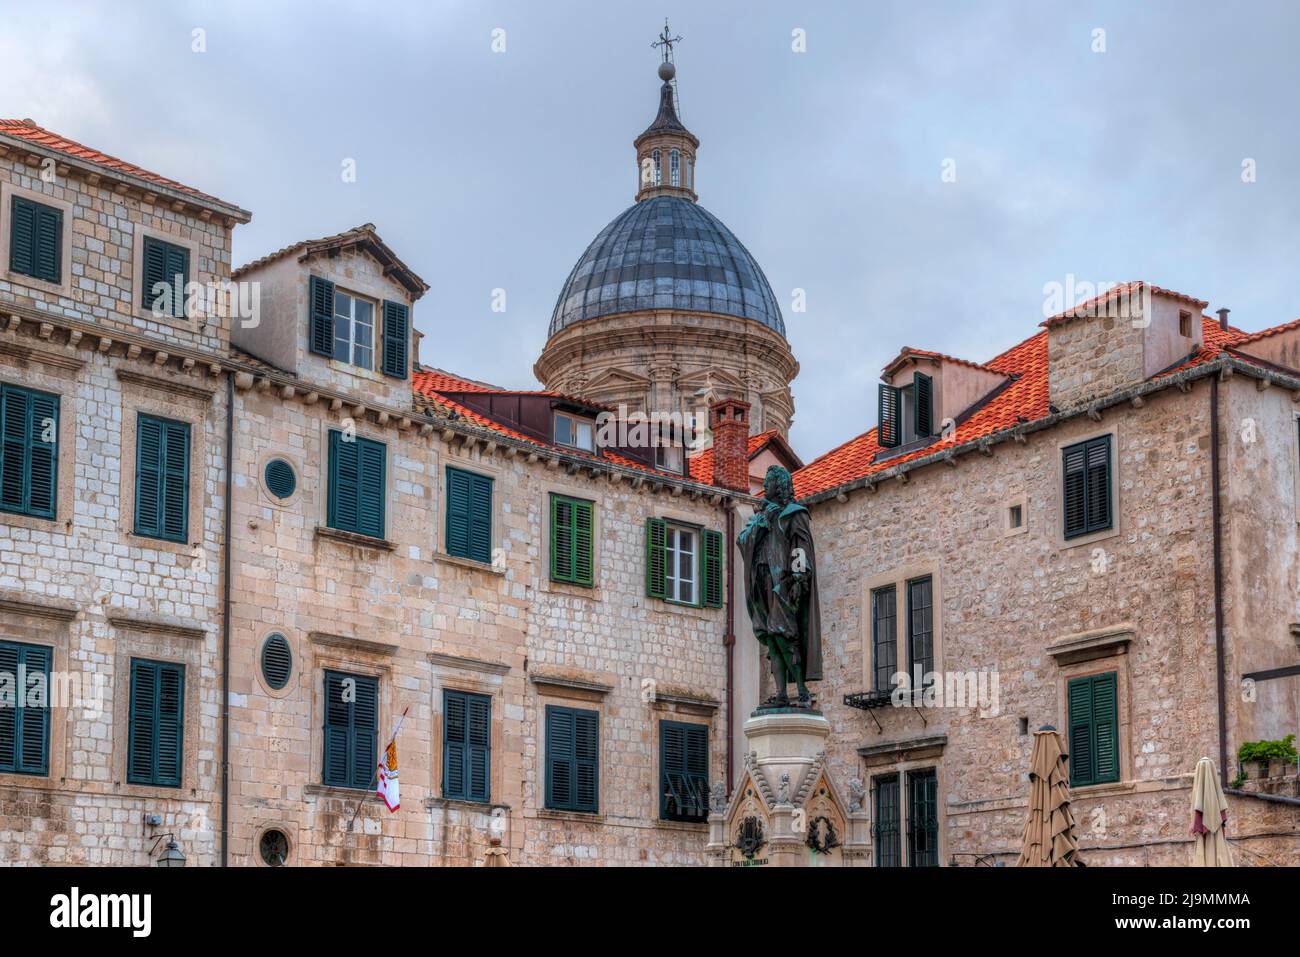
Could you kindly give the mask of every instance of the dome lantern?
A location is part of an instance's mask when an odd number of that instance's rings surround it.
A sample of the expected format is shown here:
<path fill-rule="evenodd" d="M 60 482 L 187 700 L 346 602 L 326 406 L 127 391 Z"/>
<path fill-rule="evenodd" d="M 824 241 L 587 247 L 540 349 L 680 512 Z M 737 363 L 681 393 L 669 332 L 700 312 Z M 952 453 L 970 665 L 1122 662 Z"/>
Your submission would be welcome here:
<path fill-rule="evenodd" d="M 662 81 L 658 113 L 650 126 L 635 139 L 638 185 L 636 196 L 637 202 L 659 196 L 672 195 L 696 201 L 695 182 L 695 163 L 699 140 L 682 124 L 677 111 L 676 71 L 672 47 L 683 38 L 671 36 L 666 20 L 664 30 L 652 46 L 661 50 L 662 58 L 658 68 L 658 76 Z"/>

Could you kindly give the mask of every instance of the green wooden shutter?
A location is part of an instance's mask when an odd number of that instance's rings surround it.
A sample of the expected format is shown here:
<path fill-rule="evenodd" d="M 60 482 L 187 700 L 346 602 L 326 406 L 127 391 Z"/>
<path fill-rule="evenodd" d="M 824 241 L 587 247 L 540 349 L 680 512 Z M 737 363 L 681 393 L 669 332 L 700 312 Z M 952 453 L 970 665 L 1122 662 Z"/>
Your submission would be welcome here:
<path fill-rule="evenodd" d="M 661 790 L 660 818 L 668 820 L 702 821 L 708 817 L 708 727 L 704 725 L 667 721 L 660 721 L 660 748 Z"/>
<path fill-rule="evenodd" d="M 137 454 L 135 529 L 136 534 L 161 538 L 163 506 L 161 488 L 164 426 L 160 420 L 140 415 L 137 428 Z"/>
<path fill-rule="evenodd" d="M 547 705 L 546 710 L 545 751 L 545 803 L 547 808 L 559 810 L 574 810 L 574 785 L 575 781 L 574 752 L 574 712 L 570 709 Z"/>
<path fill-rule="evenodd" d="M 14 697 L 0 706 L 0 772 L 46 776 L 49 772 L 50 698 L 50 676 L 52 660 L 52 649 L 42 646 L 0 641 L 0 674 L 8 676 Z M 44 674 L 45 693 L 42 701 L 33 695 L 31 675 Z"/>
<path fill-rule="evenodd" d="M 186 424 L 167 421 L 164 425 L 164 452 L 162 460 L 162 498 L 163 504 L 162 537 L 175 541 L 185 541 L 187 535 L 190 426 Z"/>
<path fill-rule="evenodd" d="M 703 533 L 704 569 L 703 604 L 708 607 L 722 607 L 724 600 L 724 540 L 722 534 L 716 531 L 705 529 Z"/>
<path fill-rule="evenodd" d="M 329 458 L 329 481 L 327 519 L 330 527 L 343 530 L 355 530 L 359 523 L 359 507 L 360 455 L 356 441 L 345 441 L 345 434 L 333 429 L 330 433 Z"/>
<path fill-rule="evenodd" d="M 556 581 L 591 586 L 594 581 L 594 503 L 552 494 L 551 502 L 551 579 Z"/>
<path fill-rule="evenodd" d="M 59 400 L 57 396 L 4 385 L 0 390 L 0 509 L 46 518 L 55 517 L 57 483 L 57 447 Z"/>
<path fill-rule="evenodd" d="M 466 699 L 468 704 L 466 771 L 468 800 L 488 802 L 490 794 L 490 726 L 491 700 L 489 696 L 469 694 Z"/>
<path fill-rule="evenodd" d="M 157 287 L 167 285 L 167 256 L 163 244 L 147 236 L 143 243 L 142 265 L 143 273 L 141 288 L 141 303 L 147 309 L 153 310 L 158 299 L 164 293 Z"/>
<path fill-rule="evenodd" d="M 1099 783 L 1118 781 L 1120 776 L 1118 741 L 1117 686 L 1117 673 L 1112 672 L 1092 676 L 1093 753 L 1094 757 L 1094 782 Z"/>
<path fill-rule="evenodd" d="M 183 247 L 164 242 L 165 256 L 165 280 L 172 288 L 172 316 L 185 317 L 186 288 L 189 280 L 189 250 Z"/>
<path fill-rule="evenodd" d="M 324 726 L 323 784 L 368 790 L 377 772 L 378 692 L 377 678 L 327 671 L 324 676 L 325 695 Z M 351 700 L 347 700 L 349 685 L 352 689 Z"/>
<path fill-rule="evenodd" d="M 1063 464 L 1063 514 L 1064 536 L 1068 538 L 1112 528 L 1111 449 L 1111 437 L 1107 435 L 1066 447 L 1062 450 Z"/>
<path fill-rule="evenodd" d="M 1091 676 L 1070 680 L 1067 686 L 1068 709 L 1070 786 L 1081 786 L 1095 783 L 1093 740 L 1093 701 Z"/>
<path fill-rule="evenodd" d="M 352 726 L 351 787 L 368 790 L 377 773 L 378 765 L 378 684 L 376 678 L 356 676 L 355 700 L 352 704 Z"/>
<path fill-rule="evenodd" d="M 186 541 L 188 526 L 188 493 L 190 428 L 188 424 L 139 415 L 137 422 L 137 452 L 135 533 L 139 535 L 180 542 Z"/>
<path fill-rule="evenodd" d="M 1083 534 L 1087 528 L 1085 503 L 1086 487 L 1086 455 L 1084 446 L 1081 444 L 1068 447 L 1063 450 L 1063 509 L 1064 537 L 1068 539 Z"/>
<path fill-rule="evenodd" d="M 16 273 L 29 276 L 35 276 L 36 240 L 36 204 L 24 198 L 14 195 L 11 202 L 10 271 Z"/>
<path fill-rule="evenodd" d="M 464 692 L 444 691 L 444 726 L 443 741 L 444 751 L 443 796 L 449 799 L 466 799 L 467 794 L 466 773 L 466 755 L 468 743 L 467 701 Z"/>
<path fill-rule="evenodd" d="M 646 528 L 646 547 L 647 553 L 646 564 L 647 596 L 666 599 L 668 594 L 667 579 L 667 551 L 666 546 L 667 524 L 664 520 L 656 518 L 648 518 Z"/>
<path fill-rule="evenodd" d="M 470 525 L 469 558 L 485 563 L 491 563 L 491 534 L 493 479 L 480 475 L 472 475 L 472 494 L 469 513 Z"/>
<path fill-rule="evenodd" d="M 327 671 L 325 676 L 323 784 L 346 787 L 350 779 L 348 772 L 349 730 L 350 703 L 344 700 L 346 675 Z"/>
<path fill-rule="evenodd" d="M 334 342 L 335 283 L 313 275 L 309 279 L 309 347 L 311 352 L 329 357 L 333 356 Z"/>
<path fill-rule="evenodd" d="M 385 533 L 385 488 L 386 448 L 384 444 L 359 438 L 354 442 L 358 447 L 359 473 L 358 504 L 358 519 L 357 532 L 376 538 L 383 538 Z"/>
<path fill-rule="evenodd" d="M 387 376 L 406 379 L 409 366 L 409 309 L 405 304 L 385 300 L 382 305 L 383 323 L 383 373 Z"/>
<path fill-rule="evenodd" d="M 930 436 L 932 430 L 933 412 L 932 408 L 933 394 L 932 378 L 917 371 L 914 375 L 914 430 L 918 438 Z"/>
<path fill-rule="evenodd" d="M 131 663 L 129 705 L 128 750 L 128 783 L 174 787 L 180 787 L 183 767 L 184 665 L 133 659 Z"/>
<path fill-rule="evenodd" d="M 490 720 L 491 700 L 488 696 L 456 691 L 444 691 L 445 710 L 444 725 L 444 797 L 481 802 L 489 801 L 490 781 Z"/>
<path fill-rule="evenodd" d="M 1106 435 L 1090 441 L 1086 444 L 1087 532 L 1093 532 L 1111 528 L 1110 451 L 1110 436 Z"/>
<path fill-rule="evenodd" d="M 899 389 L 885 384 L 879 384 L 879 411 L 878 444 L 883 448 L 897 447 L 901 441 L 901 397 Z"/>
<path fill-rule="evenodd" d="M 461 557 L 469 557 L 469 513 L 472 490 L 472 478 L 470 474 L 458 469 L 448 467 L 446 471 L 446 535 L 445 550 L 450 555 Z"/>
<path fill-rule="evenodd" d="M 61 283 L 61 240 L 62 210 L 36 203 L 34 266 L 34 277 L 54 284 Z"/>
<path fill-rule="evenodd" d="M 164 295 L 170 298 L 170 314 L 175 317 L 185 317 L 186 287 L 189 281 L 190 265 L 190 253 L 187 248 L 150 237 L 145 237 L 143 246 L 141 300 L 145 308 L 153 310 Z M 167 291 L 160 290 L 159 286 L 167 286 Z"/>
<path fill-rule="evenodd" d="M 574 810 L 596 812 L 598 808 L 599 746 L 598 712 L 578 709 L 574 714 L 574 758 L 576 775 L 574 801 Z"/>

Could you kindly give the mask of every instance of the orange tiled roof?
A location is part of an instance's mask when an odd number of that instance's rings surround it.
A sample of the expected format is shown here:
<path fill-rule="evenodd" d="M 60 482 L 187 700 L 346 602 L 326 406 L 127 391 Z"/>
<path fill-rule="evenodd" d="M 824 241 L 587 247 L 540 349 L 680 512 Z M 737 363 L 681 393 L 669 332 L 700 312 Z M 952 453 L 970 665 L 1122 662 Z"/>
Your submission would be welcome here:
<path fill-rule="evenodd" d="M 237 279 L 258 268 L 292 255 L 306 256 L 360 246 L 385 266 L 386 274 L 391 271 L 412 295 L 414 299 L 419 299 L 430 288 L 426 282 L 410 269 L 380 237 L 373 223 L 366 223 L 340 233 L 314 240 L 304 240 L 291 244 L 232 270 L 232 279 Z"/>
<path fill-rule="evenodd" d="M 56 152 L 77 160 L 95 165 L 111 171 L 149 182 L 161 187 L 190 195 L 200 200 L 219 205 L 236 214 L 236 218 L 246 222 L 251 216 L 236 205 L 222 200 L 181 183 L 86 146 L 36 125 L 32 120 L 0 119 L 0 135 L 10 136 Z"/>
<path fill-rule="evenodd" d="M 1176 299 L 1203 310 L 1208 306 L 1208 302 L 1191 296 L 1141 281 L 1130 281 L 1116 286 L 1088 300 L 1073 306 L 1043 321 L 1042 326 L 1049 327 L 1088 315 L 1095 309 L 1114 299 L 1140 292 L 1146 286 L 1153 293 Z"/>
<path fill-rule="evenodd" d="M 1045 418 L 1050 414 L 1048 392 L 1047 331 L 1042 331 L 986 363 L 982 367 L 1010 376 L 1012 382 L 959 425 L 950 436 L 908 453 L 892 456 L 882 462 L 873 461 L 880 448 L 875 427 L 821 456 L 794 474 L 795 492 L 800 499 L 818 494 L 867 477 L 899 464 L 934 454 L 947 448 L 973 441 L 1021 424 Z M 1262 335 L 1248 336 L 1236 329 L 1222 330 L 1215 319 L 1202 315 L 1204 345 L 1197 355 L 1160 375 L 1167 375 L 1211 361 L 1229 346 Z"/>
<path fill-rule="evenodd" d="M 897 357 L 885 366 L 883 372 L 888 373 L 901 365 L 909 358 L 918 357 L 959 364 L 968 367 L 993 372 L 999 371 L 990 367 L 990 366 L 928 350 L 917 349 L 912 347 L 904 347 L 900 352 Z"/>

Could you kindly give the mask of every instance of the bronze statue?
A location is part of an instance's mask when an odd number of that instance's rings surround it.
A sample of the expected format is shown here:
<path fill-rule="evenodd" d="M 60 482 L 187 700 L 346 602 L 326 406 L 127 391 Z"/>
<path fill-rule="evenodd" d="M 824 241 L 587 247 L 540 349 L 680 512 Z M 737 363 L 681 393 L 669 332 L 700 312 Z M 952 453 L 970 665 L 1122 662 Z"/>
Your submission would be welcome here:
<path fill-rule="evenodd" d="M 777 690 L 775 695 L 764 702 L 763 708 L 790 708 L 787 686 L 791 681 L 797 685 L 798 707 L 811 708 L 811 698 L 805 682 L 821 680 L 820 620 L 815 556 L 809 511 L 794 501 L 792 477 L 785 468 L 773 464 L 766 473 L 764 485 L 765 506 L 755 513 L 741 533 L 738 540 L 744 560 L 747 608 L 756 637 L 766 648 Z"/>

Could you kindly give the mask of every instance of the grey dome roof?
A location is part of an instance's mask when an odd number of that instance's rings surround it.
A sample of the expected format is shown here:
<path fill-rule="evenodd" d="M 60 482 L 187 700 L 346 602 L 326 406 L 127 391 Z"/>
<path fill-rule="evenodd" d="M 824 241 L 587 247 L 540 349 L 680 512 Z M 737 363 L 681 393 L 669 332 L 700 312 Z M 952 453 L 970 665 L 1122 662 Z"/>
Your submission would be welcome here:
<path fill-rule="evenodd" d="M 658 196 L 633 204 L 602 230 L 583 253 L 565 283 L 554 310 L 548 333 L 551 337 L 573 323 L 602 316 L 651 309 L 675 309 L 715 313 L 756 320 L 785 337 L 782 314 L 767 279 L 750 253 L 723 223 L 698 204 L 678 196 Z"/>

